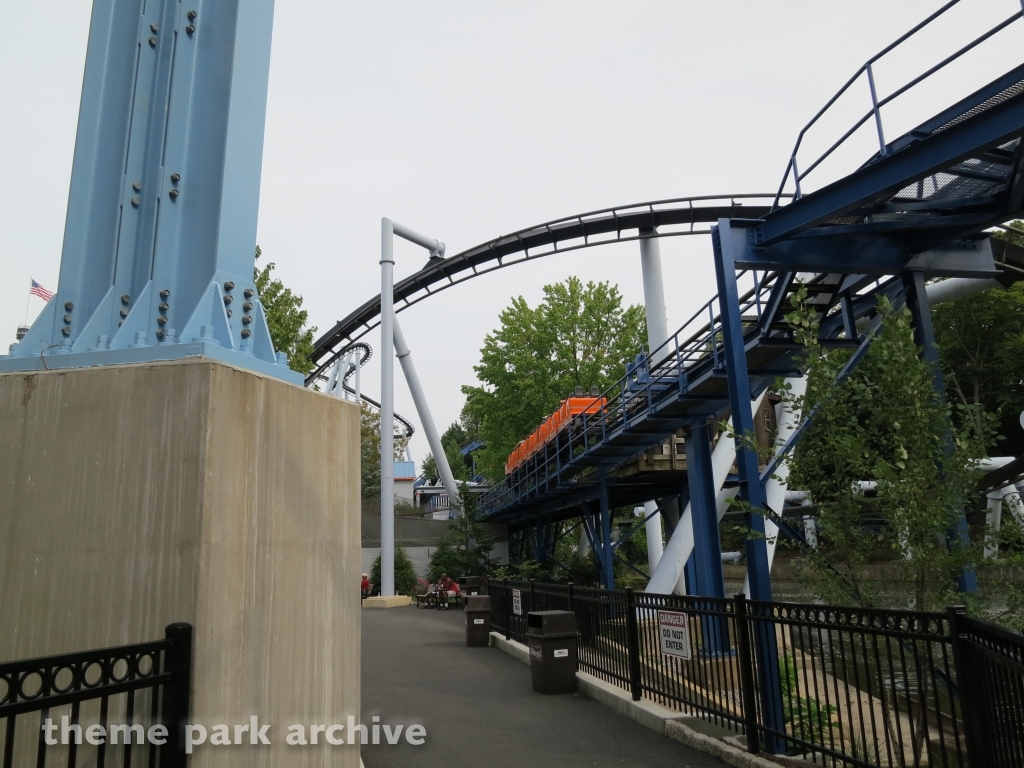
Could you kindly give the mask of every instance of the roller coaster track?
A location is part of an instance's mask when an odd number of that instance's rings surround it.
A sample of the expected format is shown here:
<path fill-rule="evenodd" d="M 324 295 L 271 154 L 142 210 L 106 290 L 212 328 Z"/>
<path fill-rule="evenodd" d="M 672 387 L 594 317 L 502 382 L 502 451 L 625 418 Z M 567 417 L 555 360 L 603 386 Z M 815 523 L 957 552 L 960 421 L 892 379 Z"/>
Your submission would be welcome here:
<path fill-rule="evenodd" d="M 716 296 L 702 307 L 662 346 L 628 364 L 626 375 L 602 395 L 607 404 L 599 414 L 582 414 L 482 499 L 483 519 L 520 527 L 580 516 L 582 505 L 595 501 L 599 475 L 612 508 L 658 497 L 652 486 L 614 478 L 606 473 L 688 425 L 721 417 L 726 410 L 762 392 L 777 376 L 792 374 L 798 346 L 784 317 L 795 291 L 805 285 L 820 320 L 820 343 L 866 348 L 857 321 L 874 316 L 880 294 L 897 303 L 921 294 L 925 276 L 1001 277 L 1019 267 L 1020 251 L 988 237 L 984 230 L 1020 216 L 1024 206 L 1024 63 L 887 143 L 880 109 L 965 53 L 977 47 L 1024 16 L 1019 4 L 1009 18 L 889 95 L 878 99 L 871 76 L 872 64 L 961 1 L 952 0 L 863 66 L 801 131 L 777 195 L 681 198 L 601 210 L 555 220 L 497 238 L 449 258 L 435 260 L 394 287 L 397 312 L 437 293 L 481 274 L 549 255 L 605 244 L 653 237 L 711 234 L 723 302 Z M 803 137 L 859 77 L 871 83 L 871 107 L 864 117 L 817 158 L 796 164 Z M 807 176 L 874 115 L 880 150 L 847 175 L 806 194 Z M 316 341 L 310 384 L 352 343 L 379 325 L 380 297 L 374 297 Z M 782 205 L 787 182 L 795 184 L 792 202 Z M 729 376 L 745 367 L 747 380 L 729 383 Z"/>
<path fill-rule="evenodd" d="M 687 197 L 654 201 L 598 210 L 557 219 L 504 235 L 445 259 L 432 259 L 420 271 L 396 284 L 393 292 L 397 313 L 441 291 L 476 277 L 507 267 L 532 261 L 542 257 L 592 247 L 653 237 L 668 237 L 709 234 L 711 225 L 721 218 L 756 217 L 767 214 L 777 197 L 774 193 Z M 307 386 L 319 379 L 348 346 L 379 325 L 380 299 L 379 294 L 352 312 L 317 340 L 310 358 L 316 365 L 305 381 Z"/>

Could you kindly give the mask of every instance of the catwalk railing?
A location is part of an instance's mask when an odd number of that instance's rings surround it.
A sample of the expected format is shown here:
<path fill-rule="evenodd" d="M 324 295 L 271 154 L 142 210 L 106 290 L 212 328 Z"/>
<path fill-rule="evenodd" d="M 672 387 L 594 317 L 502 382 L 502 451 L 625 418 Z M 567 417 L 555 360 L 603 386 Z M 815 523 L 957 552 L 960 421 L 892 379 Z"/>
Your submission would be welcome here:
<path fill-rule="evenodd" d="M 868 60 L 811 119 L 800 131 L 785 171 L 774 207 L 778 206 L 787 183 L 792 181 L 794 185 L 794 198 L 801 199 L 803 191 L 801 182 L 845 144 L 865 125 L 872 121 L 877 135 L 878 153 L 876 159 L 900 150 L 909 142 L 923 138 L 920 128 L 905 135 L 897 142 L 887 143 L 882 109 L 895 101 L 989 40 L 1024 16 L 1024 5 L 1007 0 L 1004 4 L 1011 13 L 986 31 L 970 40 L 960 39 L 961 46 L 914 77 L 880 98 L 874 71 L 879 62 L 959 4 L 962 0 L 950 0 L 932 14 Z M 807 158 L 798 166 L 798 156 L 808 132 L 821 123 L 823 118 L 833 110 L 839 100 L 857 83 L 861 84 L 870 102 L 857 120 L 825 149 Z M 954 43 L 954 38 L 966 33 L 966 27 L 955 27 L 956 35 L 946 35 L 943 39 L 945 43 Z M 947 123 L 938 122 L 932 129 L 947 127 Z M 859 154 L 855 153 L 857 164 L 861 162 Z"/>
<path fill-rule="evenodd" d="M 577 617 L 580 669 L 630 692 L 634 700 L 647 699 L 745 735 L 749 750 L 776 752 L 831 766 L 992 766 L 1024 768 L 1024 736 L 1024 699 L 1024 637 L 956 614 L 957 609 L 936 613 L 747 601 L 741 594 L 729 600 L 493 580 L 488 581 L 492 604 L 492 630 L 525 644 L 526 616 L 531 610 L 572 610 Z M 758 659 L 756 637 L 765 631 L 776 635 L 778 658 Z M 981 742 L 987 757 L 969 760 L 968 754 Z M 764 679 L 776 681 L 766 700 Z M 781 708 L 781 718 L 769 716 L 770 708 Z M 781 730 L 766 723 L 784 722 Z"/>
<path fill-rule="evenodd" d="M 185 768 L 184 727 L 189 711 L 192 644 L 192 627 L 186 623 L 167 626 L 164 640 L 20 661 L 0 663 L 0 750 L 3 768 L 33 764 L 40 767 L 49 764 L 68 766 L 147 766 L 151 768 Z"/>
<path fill-rule="evenodd" d="M 716 295 L 692 316 L 658 348 L 628 364 L 625 376 L 594 398 L 599 407 L 572 417 L 509 474 L 506 479 L 482 496 L 480 505 L 483 518 L 498 515 L 508 506 L 544 493 L 572 488 L 582 480 L 581 473 L 601 463 L 616 464 L 625 457 L 607 458 L 603 453 L 609 444 L 624 437 L 682 398 L 693 399 L 689 394 L 709 376 L 724 374 L 724 333 Z M 739 302 L 744 334 L 749 337 L 756 328 L 762 338 L 749 343 L 796 344 L 788 337 L 768 337 L 784 300 L 796 287 L 791 275 L 754 270 L 741 270 L 736 276 L 741 292 Z M 831 321 L 839 314 L 835 306 L 824 306 L 823 334 L 833 339 L 844 331 L 842 324 Z M 855 298 L 872 297 L 892 282 L 867 278 L 856 285 Z M 806 284 L 813 289 L 824 276 L 814 276 Z M 662 439 L 655 436 L 650 439 L 651 446 Z"/>

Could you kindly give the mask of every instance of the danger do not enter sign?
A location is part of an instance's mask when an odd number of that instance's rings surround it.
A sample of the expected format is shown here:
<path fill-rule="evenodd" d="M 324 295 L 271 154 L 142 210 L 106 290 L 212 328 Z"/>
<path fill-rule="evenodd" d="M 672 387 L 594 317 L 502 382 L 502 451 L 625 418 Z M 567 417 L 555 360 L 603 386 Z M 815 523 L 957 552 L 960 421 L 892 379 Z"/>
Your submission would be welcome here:
<path fill-rule="evenodd" d="M 691 659 L 690 638 L 688 628 L 688 618 L 687 613 L 666 611 L 658 611 L 658 616 L 660 647 L 662 655 L 671 656 L 687 660 Z"/>

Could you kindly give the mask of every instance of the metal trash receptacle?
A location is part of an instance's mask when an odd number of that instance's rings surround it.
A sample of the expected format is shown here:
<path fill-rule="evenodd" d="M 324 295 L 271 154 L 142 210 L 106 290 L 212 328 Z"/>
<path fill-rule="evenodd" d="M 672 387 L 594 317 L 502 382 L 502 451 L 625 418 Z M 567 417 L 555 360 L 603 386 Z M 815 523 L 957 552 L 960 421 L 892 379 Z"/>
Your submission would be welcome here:
<path fill-rule="evenodd" d="M 466 598 L 479 595 L 483 593 L 482 584 L 482 579 L 478 576 L 470 576 L 466 577 L 460 577 L 458 580 L 461 594 Z"/>
<path fill-rule="evenodd" d="M 574 612 L 566 611 L 538 611 L 527 614 L 527 634 L 533 690 L 547 695 L 574 692 L 576 688 L 576 673 L 578 664 L 577 629 Z"/>
<path fill-rule="evenodd" d="M 466 647 L 489 647 L 491 606 L 490 596 L 486 595 L 466 596 L 465 614 L 466 642 Z"/>

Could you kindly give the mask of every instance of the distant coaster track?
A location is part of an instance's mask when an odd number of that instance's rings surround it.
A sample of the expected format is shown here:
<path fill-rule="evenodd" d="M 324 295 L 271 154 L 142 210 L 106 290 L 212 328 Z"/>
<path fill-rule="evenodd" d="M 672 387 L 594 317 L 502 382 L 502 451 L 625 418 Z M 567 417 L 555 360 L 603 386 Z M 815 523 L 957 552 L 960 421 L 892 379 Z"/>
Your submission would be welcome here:
<path fill-rule="evenodd" d="M 430 260 L 421 270 L 396 284 L 394 289 L 395 309 L 399 312 L 441 291 L 476 277 L 507 267 L 532 261 L 542 257 L 602 245 L 650 238 L 710 234 L 710 226 L 722 218 L 759 218 L 770 212 L 777 195 L 773 193 L 683 197 L 603 209 L 561 218 L 504 235 L 450 257 Z M 306 379 L 307 388 L 323 376 L 325 371 L 359 339 L 380 324 L 380 298 L 379 294 L 352 312 L 317 340 L 309 357 L 316 365 Z"/>

